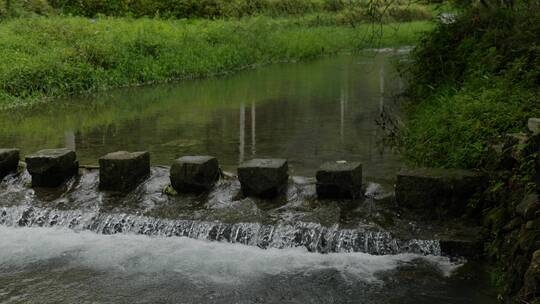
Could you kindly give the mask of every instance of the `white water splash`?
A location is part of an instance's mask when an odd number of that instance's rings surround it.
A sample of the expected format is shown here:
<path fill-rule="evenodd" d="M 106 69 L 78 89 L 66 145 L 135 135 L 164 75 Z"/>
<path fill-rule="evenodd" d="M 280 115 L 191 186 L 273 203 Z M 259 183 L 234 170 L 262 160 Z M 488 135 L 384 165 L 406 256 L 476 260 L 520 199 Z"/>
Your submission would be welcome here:
<path fill-rule="evenodd" d="M 103 271 L 112 271 L 153 273 L 174 272 L 185 274 L 192 280 L 210 281 L 217 283 L 238 284 L 267 275 L 279 275 L 293 273 L 307 273 L 314 271 L 330 269 L 338 271 L 344 276 L 353 279 L 376 283 L 376 273 L 394 269 L 403 263 L 408 263 L 416 259 L 424 259 L 436 265 L 443 274 L 448 275 L 460 265 L 452 263 L 449 259 L 443 257 L 423 256 L 412 254 L 377 256 L 361 253 L 339 253 L 325 254 L 311 253 L 299 248 L 278 250 L 274 249 L 263 250 L 256 247 L 225 243 L 203 241 L 186 238 L 170 238 L 120 234 L 112 235 L 100 235 L 86 231 L 76 232 L 63 228 L 26 228 L 0 227 L 2 242 L 0 249 L 0 269 L 10 267 L 26 267 L 30 265 L 46 263 L 52 260 L 64 260 L 73 267 L 83 267 Z"/>
<path fill-rule="evenodd" d="M 281 249 L 297 247 L 304 247 L 310 251 L 323 253 L 338 252 L 359 252 L 382 255 L 405 253 L 414 253 L 426 255 L 441 255 L 440 242 L 436 240 L 419 240 L 415 239 L 403 240 L 394 238 L 389 232 L 352 229 L 340 229 L 337 225 L 333 227 L 324 227 L 317 223 L 297 222 L 290 224 L 266 225 L 258 223 L 245 223 L 227 224 L 219 222 L 213 222 L 182 220 L 169 220 L 142 216 L 123 214 L 102 214 L 79 210 L 60 211 L 58 210 L 20 206 L 0 209 L 0 225 L 15 227 L 61 227 L 68 228 L 78 231 L 91 231 L 101 234 L 141 234 L 149 236 L 186 237 L 203 240 L 237 243 L 265 248 L 276 248 Z"/>

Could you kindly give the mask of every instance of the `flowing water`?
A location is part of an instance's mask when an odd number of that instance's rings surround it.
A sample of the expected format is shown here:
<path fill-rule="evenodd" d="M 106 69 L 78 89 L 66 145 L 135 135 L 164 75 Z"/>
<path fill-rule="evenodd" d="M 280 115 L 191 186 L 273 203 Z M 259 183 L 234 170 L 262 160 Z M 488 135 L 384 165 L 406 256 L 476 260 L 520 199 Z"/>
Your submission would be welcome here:
<path fill-rule="evenodd" d="M 81 174 L 57 189 L 33 189 L 29 186 L 31 177 L 25 172 L 8 176 L 0 184 L 0 303 L 427 303 L 493 303 L 493 298 L 481 264 L 446 255 L 440 240 L 457 225 L 422 221 L 397 209 L 391 198 L 393 178 L 401 166 L 400 158 L 384 145 L 380 124 L 388 113 L 397 113 L 393 98 L 404 86 L 392 67 L 393 61 L 404 57 L 403 51 L 391 51 L 339 56 L 307 63 L 274 65 L 214 79 L 187 81 L 175 84 L 125 89 L 84 97 L 71 98 L 22 110 L 0 113 L 0 147 L 19 147 L 24 155 L 45 148 L 66 146 L 75 150 L 82 165 L 95 165 L 100 156 L 116 150 L 150 150 L 153 167 L 151 176 L 130 193 L 122 194 L 98 191 L 98 170 L 82 169 Z M 210 154 L 216 156 L 224 170 L 234 172 L 239 162 L 256 157 L 282 157 L 289 158 L 291 178 L 286 193 L 271 201 L 241 197 L 239 181 L 229 173 L 208 193 L 201 195 L 169 195 L 165 190 L 168 185 L 168 166 L 174 158 L 187 154 Z M 313 174 L 322 161 L 343 159 L 362 161 L 367 199 L 355 201 L 321 201 L 316 198 Z"/>

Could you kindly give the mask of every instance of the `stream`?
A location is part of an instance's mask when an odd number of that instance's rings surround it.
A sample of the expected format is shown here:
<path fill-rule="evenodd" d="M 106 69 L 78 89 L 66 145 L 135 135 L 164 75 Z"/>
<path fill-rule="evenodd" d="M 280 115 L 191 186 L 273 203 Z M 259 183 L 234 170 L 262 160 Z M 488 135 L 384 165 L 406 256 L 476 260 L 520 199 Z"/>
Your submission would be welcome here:
<path fill-rule="evenodd" d="M 277 64 L 215 78 L 116 90 L 85 96 L 71 97 L 28 108 L 0 112 L 0 147 L 19 147 L 23 156 L 45 148 L 67 147 L 76 151 L 81 167 L 79 175 L 57 189 L 30 188 L 31 176 L 25 171 L 7 176 L 0 183 L 0 303 L 361 303 L 372 304 L 493 303 L 496 296 L 489 283 L 486 268 L 481 262 L 445 254 L 443 243 L 448 238 L 473 236 L 478 232 L 453 221 L 424 221 L 396 207 L 392 197 L 395 175 L 404 165 L 400 157 L 385 142 L 381 124 L 389 124 L 383 117 L 400 114 L 394 98 L 407 86 L 396 74 L 394 63 L 406 59 L 406 50 L 392 49 L 324 58 L 306 63 Z M 119 150 L 151 152 L 151 176 L 131 192 L 122 194 L 99 191 L 97 161 L 104 154 Z M 288 158 L 290 179 L 286 192 L 272 201 L 239 196 L 240 185 L 235 176 L 237 164 L 253 158 Z M 226 174 L 210 192 L 202 194 L 169 195 L 164 190 L 169 184 L 169 166 L 175 158 L 185 155 L 214 155 Z M 362 161 L 366 198 L 350 201 L 316 199 L 314 174 L 321 163 L 336 160 Z"/>

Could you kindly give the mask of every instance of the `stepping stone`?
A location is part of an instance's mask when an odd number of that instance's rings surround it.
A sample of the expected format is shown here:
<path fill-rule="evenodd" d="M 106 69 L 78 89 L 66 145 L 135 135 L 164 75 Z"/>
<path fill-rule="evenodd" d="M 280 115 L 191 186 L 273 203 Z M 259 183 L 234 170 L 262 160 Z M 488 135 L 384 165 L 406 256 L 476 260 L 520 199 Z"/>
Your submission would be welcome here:
<path fill-rule="evenodd" d="M 244 195 L 265 198 L 273 198 L 282 192 L 286 187 L 288 179 L 288 164 L 286 159 L 254 159 L 243 163 L 238 168 L 238 175 Z"/>
<path fill-rule="evenodd" d="M 316 173 L 317 184 L 316 185 L 317 195 L 321 198 L 358 198 L 362 196 L 362 164 L 359 162 L 354 162 L 339 161 L 335 162 L 325 162 Z"/>
<path fill-rule="evenodd" d="M 150 174 L 150 155 L 147 151 L 141 152 L 133 152 L 120 151 L 116 152 L 110 153 L 99 159 L 100 172 L 99 177 L 99 189 L 104 190 L 125 192 L 134 188 Z"/>
<path fill-rule="evenodd" d="M 0 149 L 0 181 L 6 176 L 10 173 L 13 172 L 17 171 L 20 155 L 20 151 L 17 149 Z"/>
<path fill-rule="evenodd" d="M 416 168 L 418 169 L 406 169 L 399 172 L 397 178 L 395 192 L 397 202 L 400 206 L 422 212 L 430 217 L 462 216 L 467 208 L 467 204 L 474 194 L 484 190 L 487 185 L 487 179 L 485 175 L 479 172 L 457 169 Z"/>
<path fill-rule="evenodd" d="M 78 163 L 75 152 L 68 149 L 62 148 L 60 149 L 47 149 L 39 151 L 34 154 L 26 156 L 27 171 L 29 172 L 32 177 L 32 187 L 57 187 L 78 173 Z"/>
<path fill-rule="evenodd" d="M 218 162 L 216 158 L 211 156 L 184 156 L 177 159 L 172 165 L 170 171 L 170 178 L 172 187 L 178 192 L 194 192 L 196 193 L 210 190 L 218 179 L 220 174 Z"/>
<path fill-rule="evenodd" d="M 528 127 L 529 131 L 533 133 L 533 135 L 540 134 L 540 118 L 529 118 L 528 121 Z"/>

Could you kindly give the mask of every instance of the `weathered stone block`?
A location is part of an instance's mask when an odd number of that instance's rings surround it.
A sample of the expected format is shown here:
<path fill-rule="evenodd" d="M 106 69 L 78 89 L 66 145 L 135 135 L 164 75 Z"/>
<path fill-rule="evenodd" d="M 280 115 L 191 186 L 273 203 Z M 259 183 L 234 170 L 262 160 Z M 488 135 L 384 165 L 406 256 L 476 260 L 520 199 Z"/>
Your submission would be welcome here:
<path fill-rule="evenodd" d="M 523 286 L 519 294 L 520 297 L 523 302 L 530 302 L 530 300 L 540 297 L 540 250 L 538 250 L 533 253 L 531 261 L 527 270 L 525 274 Z"/>
<path fill-rule="evenodd" d="M 0 149 L 0 181 L 8 174 L 17 170 L 20 156 L 20 151 L 17 149 Z"/>
<path fill-rule="evenodd" d="M 238 169 L 238 175 L 244 195 L 268 198 L 275 197 L 286 187 L 288 179 L 288 164 L 286 159 L 254 159 L 241 164 Z"/>
<path fill-rule="evenodd" d="M 540 134 L 540 118 L 529 118 L 528 121 L 528 127 L 529 131 L 536 135 L 536 134 Z"/>
<path fill-rule="evenodd" d="M 202 192 L 210 190 L 215 183 L 219 178 L 219 165 L 217 159 L 211 156 L 185 156 L 177 159 L 172 165 L 170 171 L 170 178 L 172 187 L 178 192 Z"/>
<path fill-rule="evenodd" d="M 116 152 L 110 153 L 99 159 L 100 170 L 99 179 L 99 187 L 101 190 L 120 191 L 128 191 L 134 188 L 150 174 L 150 156 L 148 152 L 133 152 L 120 151 Z"/>
<path fill-rule="evenodd" d="M 532 220 L 536 218 L 540 218 L 540 202 L 537 193 L 533 193 L 525 196 L 521 203 L 517 205 L 516 209 L 516 213 L 520 216 L 525 220 Z"/>
<path fill-rule="evenodd" d="M 32 177 L 32 187 L 55 187 L 59 186 L 65 181 L 78 173 L 78 164 L 75 151 L 63 148 L 61 149 L 48 149 L 39 151 L 26 157 L 27 170 Z"/>
<path fill-rule="evenodd" d="M 411 209 L 421 210 L 427 215 L 431 217 L 454 216 L 462 216 L 466 208 L 467 204 L 470 198 L 476 193 L 484 190 L 487 185 L 487 179 L 485 175 L 481 173 L 467 170 L 452 169 L 417 168 L 419 169 L 408 169 L 398 172 L 395 192 L 397 201 L 400 206 Z"/>
<path fill-rule="evenodd" d="M 316 186 L 317 193 L 320 198 L 357 198 L 362 196 L 362 164 L 358 162 L 339 162 L 327 162 L 322 165 L 316 174 L 317 183 Z"/>

